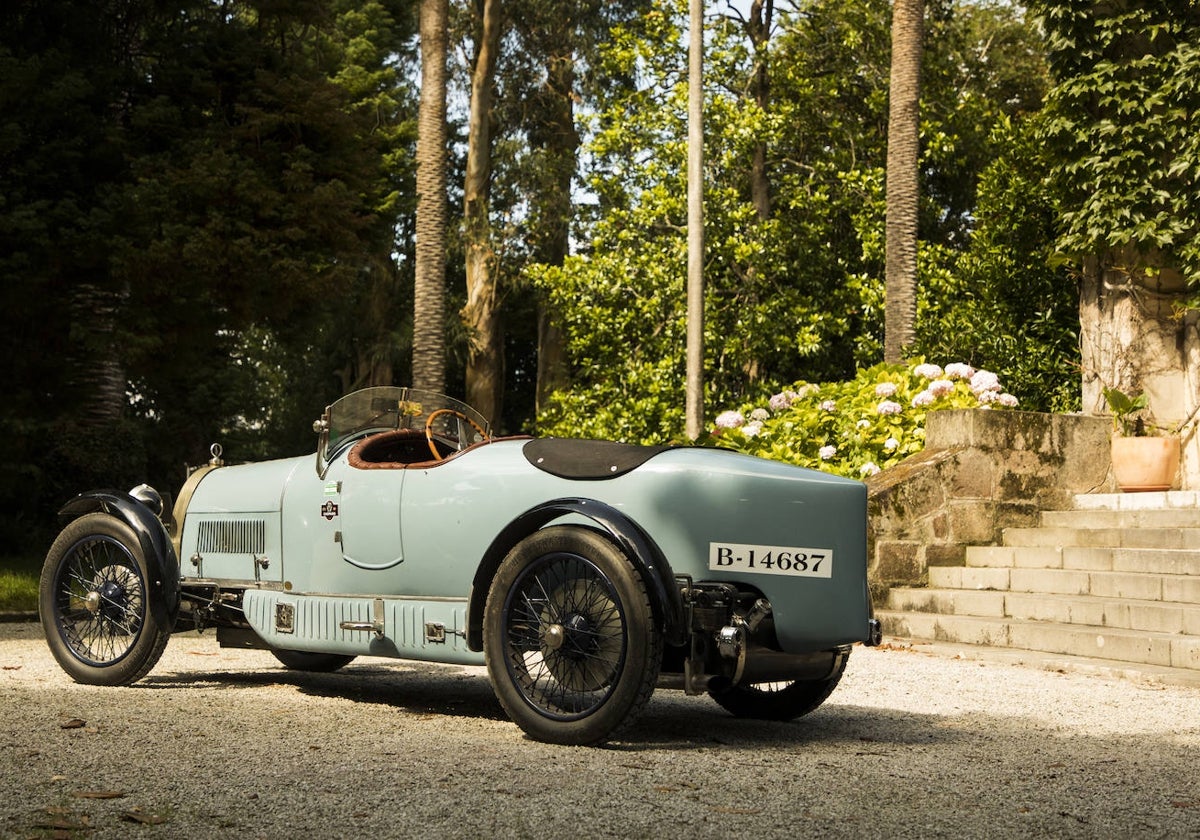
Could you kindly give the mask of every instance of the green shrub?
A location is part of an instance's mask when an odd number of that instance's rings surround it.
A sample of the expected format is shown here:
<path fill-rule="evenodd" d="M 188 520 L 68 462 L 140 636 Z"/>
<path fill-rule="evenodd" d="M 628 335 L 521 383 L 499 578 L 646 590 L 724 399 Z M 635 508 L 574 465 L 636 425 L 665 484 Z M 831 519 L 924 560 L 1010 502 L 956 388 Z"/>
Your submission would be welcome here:
<path fill-rule="evenodd" d="M 1002 391 L 998 378 L 988 371 L 977 371 L 966 364 L 949 364 L 945 369 L 918 359 L 905 365 L 880 364 L 863 370 L 852 381 L 818 384 L 798 382 L 771 397 L 767 405 L 748 405 L 720 413 L 706 443 L 731 448 L 754 455 L 858 478 L 867 477 L 924 449 L 926 416 L 930 410 L 965 408 L 1015 408 L 1017 399 Z"/>

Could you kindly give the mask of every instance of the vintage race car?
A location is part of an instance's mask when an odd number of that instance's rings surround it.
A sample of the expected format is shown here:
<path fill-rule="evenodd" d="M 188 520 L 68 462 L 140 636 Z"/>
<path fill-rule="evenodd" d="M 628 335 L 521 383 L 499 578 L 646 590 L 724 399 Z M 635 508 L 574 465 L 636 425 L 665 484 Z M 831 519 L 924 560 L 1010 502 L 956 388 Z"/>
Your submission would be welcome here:
<path fill-rule="evenodd" d="M 314 427 L 319 437 L 316 456 L 224 467 L 216 445 L 212 462 L 189 475 L 171 512 L 151 487 L 83 493 L 61 511 L 71 519 L 50 548 L 40 582 L 40 615 L 52 653 L 72 679 L 93 685 L 125 685 L 143 678 L 157 662 L 172 631 L 214 628 L 220 645 L 268 649 L 288 668 L 330 672 L 363 655 L 486 666 L 496 694 L 509 716 L 534 739 L 567 744 L 596 744 L 630 723 L 659 685 L 711 696 L 734 715 L 789 720 L 817 708 L 838 684 L 854 642 L 879 643 L 866 580 L 866 490 L 859 482 L 713 448 L 636 446 L 600 441 L 522 437 L 493 439 L 485 418 L 458 400 L 413 389 L 378 387 L 352 393 L 329 406 Z"/>

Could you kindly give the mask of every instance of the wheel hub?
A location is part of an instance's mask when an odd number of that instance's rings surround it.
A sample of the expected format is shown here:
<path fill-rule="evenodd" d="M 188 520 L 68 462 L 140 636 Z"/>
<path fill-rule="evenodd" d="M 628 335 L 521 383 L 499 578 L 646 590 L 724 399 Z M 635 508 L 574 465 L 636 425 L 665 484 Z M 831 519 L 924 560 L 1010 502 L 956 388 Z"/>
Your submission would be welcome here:
<path fill-rule="evenodd" d="M 560 623 L 553 623 L 546 626 L 542 633 L 542 641 L 545 646 L 554 651 L 561 651 L 565 654 L 574 654 L 578 655 L 587 652 L 589 639 L 587 635 L 592 629 L 592 624 L 585 616 L 573 612 Z"/>
<path fill-rule="evenodd" d="M 124 617 L 126 606 L 126 592 L 123 586 L 114 581 L 106 581 L 97 588 L 88 593 L 85 600 L 86 608 L 93 614 L 101 614 L 107 618 L 118 620 Z"/>

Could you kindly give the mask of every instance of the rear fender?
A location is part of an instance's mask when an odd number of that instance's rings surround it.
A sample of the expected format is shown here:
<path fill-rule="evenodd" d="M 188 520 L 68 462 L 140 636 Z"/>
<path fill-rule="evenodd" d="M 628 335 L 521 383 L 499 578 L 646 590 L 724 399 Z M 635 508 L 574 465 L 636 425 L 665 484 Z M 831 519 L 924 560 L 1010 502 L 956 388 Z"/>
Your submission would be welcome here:
<path fill-rule="evenodd" d="M 468 648 L 477 651 L 482 650 L 484 608 L 491 582 L 498 568 L 511 549 L 526 537 L 553 521 L 571 514 L 582 516 L 593 523 L 614 542 L 640 573 L 648 588 L 655 617 L 662 628 L 668 645 L 682 645 L 688 640 L 681 595 L 668 561 L 656 544 L 630 519 L 618 510 L 604 503 L 584 498 L 564 498 L 546 502 L 523 513 L 502 530 L 489 547 L 476 572 L 472 585 L 468 613 Z"/>
<path fill-rule="evenodd" d="M 124 521 L 135 533 L 149 569 L 150 609 L 157 611 L 156 617 L 167 626 L 173 626 L 178 613 L 180 598 L 180 568 L 177 555 L 163 524 L 150 509 L 127 493 L 113 490 L 88 491 L 74 498 L 59 511 L 59 515 L 73 519 L 88 513 L 101 511 Z"/>

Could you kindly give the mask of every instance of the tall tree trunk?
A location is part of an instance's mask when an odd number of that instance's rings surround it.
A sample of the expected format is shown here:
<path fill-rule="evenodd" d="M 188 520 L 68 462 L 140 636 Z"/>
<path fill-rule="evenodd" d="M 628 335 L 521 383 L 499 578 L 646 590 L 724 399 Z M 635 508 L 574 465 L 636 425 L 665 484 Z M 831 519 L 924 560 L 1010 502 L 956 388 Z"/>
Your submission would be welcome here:
<path fill-rule="evenodd" d="M 535 259 L 547 265 L 561 266 L 569 252 L 571 191 L 580 139 L 574 123 L 575 56 L 569 49 L 565 54 L 550 56 L 547 63 L 547 78 L 540 97 L 546 119 L 544 132 L 530 139 L 545 152 L 546 176 L 536 200 L 540 206 L 539 218 L 543 219 L 535 240 Z M 548 302 L 544 300 L 538 306 L 538 363 L 536 393 L 536 410 L 539 414 L 548 404 L 550 395 L 567 384 L 567 366 L 564 335 Z"/>
<path fill-rule="evenodd" d="M 924 6 L 923 0 L 894 0 L 892 27 L 892 44 L 886 185 L 886 235 L 884 360 L 890 362 L 900 362 L 915 338 L 917 288 L 917 246 L 919 199 L 919 105 Z"/>
<path fill-rule="evenodd" d="M 773 0 L 753 0 L 750 9 L 750 17 L 745 26 L 755 52 L 755 64 L 751 87 L 756 104 L 763 113 L 767 113 L 770 103 L 769 70 L 769 54 L 768 50 L 773 13 Z M 751 197 L 758 221 L 767 221 L 771 216 L 770 183 L 766 165 L 767 143 L 760 139 L 754 146 L 751 174 Z"/>
<path fill-rule="evenodd" d="M 503 331 L 499 305 L 497 257 L 490 228 L 491 128 L 494 79 L 501 25 L 501 0 L 479 0 L 478 7 L 480 15 L 471 88 L 467 165 L 464 186 L 464 222 L 467 302 L 461 313 L 468 335 L 468 349 L 466 371 L 466 400 L 495 425 L 501 421 L 504 381 Z"/>
<path fill-rule="evenodd" d="M 417 192 L 413 356 L 413 386 L 441 392 L 445 390 L 445 263 L 447 216 L 446 134 L 446 77 L 448 0 L 420 0 L 419 24 L 422 73 L 418 121 L 416 188 Z"/>
<path fill-rule="evenodd" d="M 114 335 L 125 294 L 105 289 L 90 283 L 81 283 L 72 292 L 70 307 L 79 335 L 70 364 L 69 386 L 75 424 L 98 438 L 105 434 L 112 434 L 128 403 L 126 373 L 117 351 Z"/>

